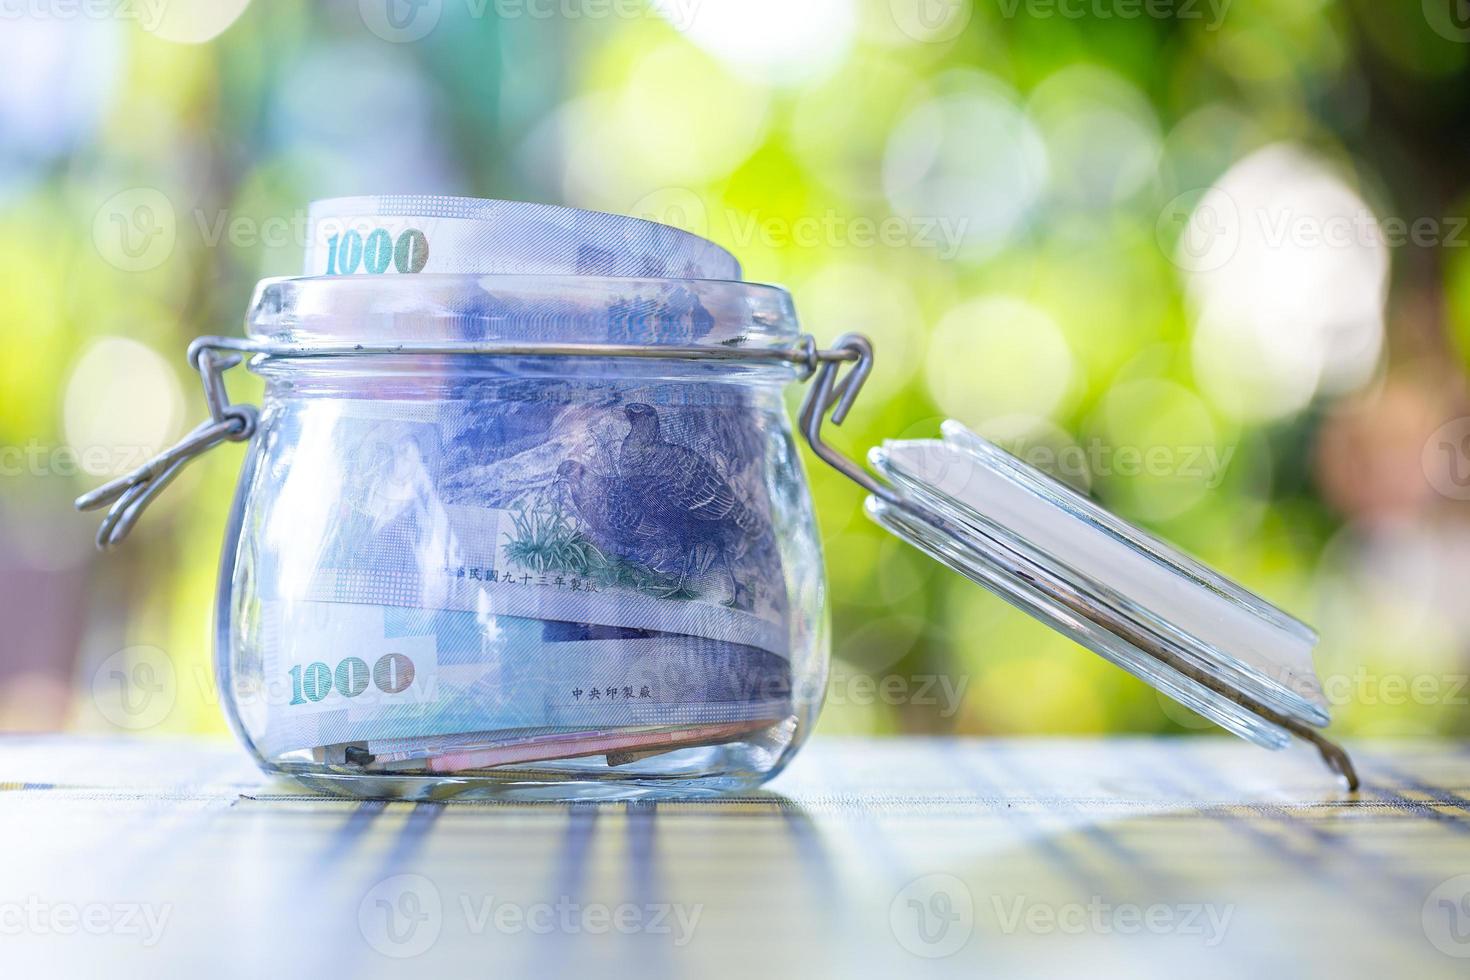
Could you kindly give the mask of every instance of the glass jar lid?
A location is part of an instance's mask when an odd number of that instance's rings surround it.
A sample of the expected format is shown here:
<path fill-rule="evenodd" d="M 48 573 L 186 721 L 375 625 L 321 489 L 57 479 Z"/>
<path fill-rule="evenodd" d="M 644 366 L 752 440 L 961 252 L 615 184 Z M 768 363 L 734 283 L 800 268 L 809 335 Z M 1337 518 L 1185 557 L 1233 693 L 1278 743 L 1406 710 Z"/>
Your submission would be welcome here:
<path fill-rule="evenodd" d="M 1018 460 L 954 421 L 943 424 L 943 440 L 891 441 L 870 453 L 872 464 L 891 480 L 910 508 L 870 497 L 868 509 L 875 520 L 1006 599 L 1223 727 L 1269 748 L 1285 747 L 1292 733 L 1283 725 L 1244 706 L 1245 699 L 1299 725 L 1326 726 L 1330 720 L 1310 656 L 1317 637 L 1309 627 L 1174 548 L 1121 521 L 1060 482 Z M 943 527 L 923 520 L 922 511 L 939 516 Z"/>

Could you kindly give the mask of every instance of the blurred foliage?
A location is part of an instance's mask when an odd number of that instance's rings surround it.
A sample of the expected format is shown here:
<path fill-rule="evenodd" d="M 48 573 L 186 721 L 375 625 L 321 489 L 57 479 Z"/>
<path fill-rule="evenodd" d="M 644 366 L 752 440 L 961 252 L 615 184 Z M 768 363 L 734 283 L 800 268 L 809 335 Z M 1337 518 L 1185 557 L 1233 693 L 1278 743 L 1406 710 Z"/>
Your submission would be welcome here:
<path fill-rule="evenodd" d="M 1342 729 L 1362 733 L 1469 732 L 1470 618 L 1458 593 L 1470 562 L 1465 505 L 1435 466 L 1435 432 L 1468 414 L 1463 374 L 1470 359 L 1470 235 L 1448 233 L 1465 211 L 1470 43 L 1415 3 L 1247 0 L 1156 5 L 1173 16 L 1124 15 L 1144 5 L 1117 3 L 665 2 L 666 16 L 629 4 L 445 4 L 425 37 L 385 40 L 354 3 L 254 3 L 216 35 L 181 44 L 128 20 L 6 20 L 0 50 L 22 83 L 0 101 L 0 445 L 12 447 L 0 488 L 0 576 L 42 588 L 52 601 L 11 600 L 19 645 L 5 657 L 0 725 L 106 727 L 86 698 L 98 663 L 131 644 L 162 647 L 179 667 L 179 702 L 162 728 L 213 732 L 223 725 L 208 679 L 217 548 L 241 452 L 222 449 L 187 471 L 125 549 L 99 561 L 66 501 L 122 465 L 116 458 L 82 473 L 63 460 L 85 447 L 158 447 L 205 411 L 181 354 L 192 335 L 236 330 L 255 280 L 298 269 L 305 204 L 313 198 L 385 191 L 534 199 L 658 217 L 711 236 L 741 257 L 749 278 L 788 284 L 810 331 L 823 338 L 862 328 L 880 351 L 874 384 L 839 439 L 855 453 L 886 438 L 928 436 L 951 414 L 1037 460 L 1084 460 L 1058 474 L 1322 628 L 1319 664 Z M 860 494 L 838 475 L 811 465 L 833 596 L 835 685 L 823 728 L 855 732 L 1147 732 L 1197 730 L 1201 723 L 1132 679 L 883 534 L 862 516 Z M 1279 244 L 1254 274 L 1222 279 L 1179 258 L 1199 196 L 1235 172 L 1234 201 L 1310 216 L 1325 194 L 1359 198 L 1377 216 L 1435 220 L 1440 240 L 1381 249 Z M 160 192 L 170 210 L 167 253 L 133 261 L 109 242 L 112 200 L 141 188 Z M 1344 317 L 1367 352 L 1334 380 Z M 1291 342 L 1297 312 L 1303 302 L 1323 312 L 1324 333 Z M 1139 471 L 1117 454 L 1162 447 L 1170 464 Z M 914 694 L 929 677 L 945 678 L 956 699 Z M 1392 271 L 1386 298 L 1368 281 L 1380 256 Z M 851 678 L 900 679 L 876 696 Z M 237 398 L 257 397 L 255 379 L 234 377 Z M 1277 167 L 1264 181 L 1243 160 Z M 1183 466 L 1185 452 L 1216 465 Z"/>

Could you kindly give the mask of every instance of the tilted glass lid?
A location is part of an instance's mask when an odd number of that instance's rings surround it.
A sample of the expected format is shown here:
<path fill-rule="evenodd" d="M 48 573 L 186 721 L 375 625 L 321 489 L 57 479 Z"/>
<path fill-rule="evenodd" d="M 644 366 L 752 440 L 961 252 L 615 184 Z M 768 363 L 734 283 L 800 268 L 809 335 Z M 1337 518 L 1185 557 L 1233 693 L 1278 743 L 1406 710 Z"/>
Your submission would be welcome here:
<path fill-rule="evenodd" d="M 1346 752 L 1317 733 L 1331 721 L 1311 659 L 1317 636 L 1308 626 L 1169 545 L 1124 522 L 1065 485 L 1002 450 L 955 421 L 945 422 L 941 439 L 890 441 L 868 455 L 881 480 L 826 444 L 820 431 L 827 414 L 840 425 L 871 365 L 871 350 L 860 336 L 838 341 L 863 352 L 850 374 L 838 380 L 839 362 L 822 365 L 801 415 L 804 432 L 817 455 L 869 490 L 868 515 L 892 533 L 1233 733 L 1268 748 L 1285 748 L 1294 736 L 1315 744 L 1329 766 L 1357 789 L 1357 777 Z"/>

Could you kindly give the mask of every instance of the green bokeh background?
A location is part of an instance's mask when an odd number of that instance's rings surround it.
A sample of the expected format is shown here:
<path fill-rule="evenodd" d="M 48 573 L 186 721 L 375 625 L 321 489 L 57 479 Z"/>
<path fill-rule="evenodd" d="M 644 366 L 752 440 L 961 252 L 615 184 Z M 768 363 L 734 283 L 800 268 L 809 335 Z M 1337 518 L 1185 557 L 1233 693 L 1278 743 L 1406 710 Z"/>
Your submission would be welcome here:
<path fill-rule="evenodd" d="M 219 542 L 241 452 L 220 449 L 185 473 L 122 550 L 99 559 L 89 548 L 93 521 L 70 512 L 69 499 L 105 479 L 104 466 L 77 473 L 74 452 L 175 440 L 205 412 L 182 351 L 197 333 L 235 332 L 256 279 L 298 271 L 305 203 L 320 196 L 416 191 L 539 200 L 659 217 L 706 234 L 738 253 L 750 279 L 787 284 L 810 331 L 822 338 L 861 328 L 878 341 L 875 385 L 836 439 L 856 453 L 888 437 L 931 435 L 948 414 L 1027 450 L 1090 448 L 1094 466 L 1063 474 L 1124 515 L 1171 539 L 1322 629 L 1318 661 L 1341 732 L 1396 735 L 1470 731 L 1470 616 L 1465 607 L 1470 531 L 1457 465 L 1470 469 L 1464 372 L 1470 343 L 1470 234 L 1460 233 L 1470 161 L 1470 49 L 1445 4 L 1271 0 L 1187 4 L 824 0 L 804 14 L 770 3 L 676 6 L 716 25 L 702 34 L 639 4 L 442 2 L 426 36 L 397 42 L 373 32 L 367 3 L 270 3 L 196 4 L 195 37 L 174 40 L 127 17 L 8 16 L 0 24 L 20 87 L 0 111 L 0 446 L 10 447 L 0 485 L 0 610 L 5 618 L 0 727 L 114 731 L 93 693 L 100 664 L 132 646 L 163 650 L 176 671 L 177 703 L 154 732 L 222 732 L 209 675 L 211 609 Z M 831 586 L 836 683 L 819 730 L 854 734 L 1204 732 L 1198 718 L 871 526 L 853 485 L 812 464 Z M 1298 162 L 1266 180 L 1236 182 L 1283 213 L 1313 214 L 1313 186 L 1351 195 L 1379 219 L 1434 221 L 1434 240 L 1376 249 L 1302 245 L 1265 256 L 1262 275 L 1236 280 L 1232 292 L 1260 310 L 1345 307 L 1382 338 L 1382 352 L 1344 386 L 1317 385 L 1276 346 L 1244 344 L 1227 369 L 1201 340 L 1203 314 L 1177 246 L 1191 202 L 1263 152 Z M 114 212 L 146 191 L 166 200 L 172 248 L 132 263 L 108 237 Z M 1229 464 L 1203 475 L 1095 465 L 1121 448 L 1210 451 Z M 1392 276 L 1381 308 L 1347 307 L 1364 255 L 1386 257 Z M 955 251 L 923 230 L 948 218 L 980 233 L 1011 204 L 1016 212 L 979 247 Z M 1273 284 L 1270 270 L 1314 269 L 1319 258 L 1330 275 Z M 991 111 L 934 128 L 936 105 Z M 904 186 L 905 159 L 928 154 L 927 177 Z M 1222 328 L 1228 351 L 1250 320 L 1239 313 Z M 1000 200 L 947 209 L 989 186 Z M 236 398 L 256 396 L 254 378 L 232 378 Z M 995 141 L 965 126 L 1002 119 Z"/>

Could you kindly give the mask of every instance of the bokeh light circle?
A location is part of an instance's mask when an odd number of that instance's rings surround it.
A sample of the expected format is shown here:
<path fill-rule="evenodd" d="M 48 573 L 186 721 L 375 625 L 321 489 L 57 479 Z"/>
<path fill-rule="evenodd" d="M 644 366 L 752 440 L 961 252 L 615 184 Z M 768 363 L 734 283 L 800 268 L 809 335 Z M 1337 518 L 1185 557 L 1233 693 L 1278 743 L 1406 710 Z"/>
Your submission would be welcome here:
<path fill-rule="evenodd" d="M 1156 115 L 1143 93 L 1118 74 L 1095 66 L 1075 65 L 1056 72 L 1035 88 L 1028 102 L 1028 113 L 1039 129 L 1047 147 L 1053 194 L 1072 204 L 1092 208 L 1110 208 L 1138 193 L 1157 177 L 1162 150 L 1162 137 Z"/>
<path fill-rule="evenodd" d="M 1299 412 L 1317 393 L 1336 394 L 1358 387 L 1374 376 L 1383 348 L 1389 269 L 1388 243 L 1377 216 L 1331 167 L 1298 147 L 1282 143 L 1261 150 L 1232 167 L 1200 202 L 1219 212 L 1227 199 L 1239 218 L 1239 239 L 1222 263 L 1218 237 L 1203 254 L 1209 258 L 1187 272 L 1186 290 L 1195 326 L 1192 362 L 1201 387 L 1218 407 L 1237 418 L 1264 421 Z"/>
<path fill-rule="evenodd" d="M 651 0 L 653 7 L 680 33 L 736 72 L 761 81 L 782 84 L 805 82 L 828 74 L 842 63 L 853 43 L 857 25 L 856 0 L 802 0 L 797 4 L 784 0 Z"/>
<path fill-rule="evenodd" d="M 664 44 L 640 58 L 617 97 L 612 118 L 600 128 L 607 131 L 608 140 L 588 149 L 592 164 L 600 167 L 605 157 L 616 154 L 653 186 L 704 183 L 726 176 L 759 147 L 765 131 L 769 93 L 763 88 L 725 72 L 704 53 L 681 42 Z"/>
<path fill-rule="evenodd" d="M 1074 372 L 1074 357 L 1062 332 L 1051 316 L 1024 300 L 1006 295 L 990 295 L 971 300 L 950 311 L 939 323 L 929 343 L 925 377 L 931 395 L 942 411 L 975 428 L 996 416 L 1023 414 L 1047 417 L 1057 410 L 1070 389 Z"/>
<path fill-rule="evenodd" d="M 167 0 L 159 6 L 156 20 L 146 20 L 141 23 L 145 30 L 164 40 L 177 43 L 198 44 L 212 40 L 231 26 L 244 13 L 251 0 Z M 380 4 L 398 0 L 379 0 Z"/>
<path fill-rule="evenodd" d="M 852 331 L 863 333 L 873 341 L 876 359 L 875 368 L 865 384 L 865 396 L 883 400 L 893 396 L 913 378 L 921 363 L 923 345 L 922 316 L 918 301 L 906 280 L 875 263 L 850 261 L 828 263 L 793 290 L 804 323 L 821 338 Z"/>
<path fill-rule="evenodd" d="M 178 431 L 183 409 L 182 393 L 175 373 L 154 350 L 132 339 L 114 336 L 97 339 L 86 349 L 72 370 L 65 388 L 63 403 L 64 432 L 68 445 L 77 456 L 83 470 L 98 476 L 118 474 L 139 466 Z"/>
<path fill-rule="evenodd" d="M 1094 416 L 1098 441 L 1089 445 L 1094 475 L 1105 488 L 1109 501 L 1132 516 L 1155 521 L 1172 518 L 1195 506 L 1224 480 L 1234 455 L 1234 448 L 1224 445 L 1210 410 L 1196 393 L 1174 382 L 1157 379 L 1142 379 L 1119 384 L 1107 391 Z"/>
<path fill-rule="evenodd" d="M 938 95 L 922 103 L 901 120 L 890 136 L 883 171 L 885 193 L 894 211 L 918 220 L 946 220 L 962 230 L 960 256 L 980 261 L 997 253 L 1025 223 L 1047 183 L 1047 154 L 1042 138 L 1017 101 L 1015 93 L 998 80 L 977 72 L 955 72 L 946 77 Z"/>

